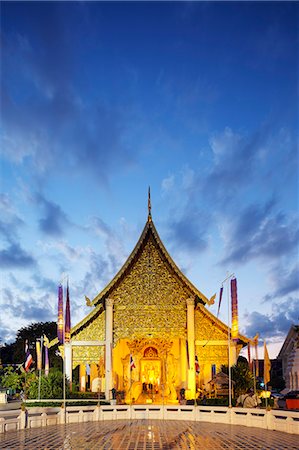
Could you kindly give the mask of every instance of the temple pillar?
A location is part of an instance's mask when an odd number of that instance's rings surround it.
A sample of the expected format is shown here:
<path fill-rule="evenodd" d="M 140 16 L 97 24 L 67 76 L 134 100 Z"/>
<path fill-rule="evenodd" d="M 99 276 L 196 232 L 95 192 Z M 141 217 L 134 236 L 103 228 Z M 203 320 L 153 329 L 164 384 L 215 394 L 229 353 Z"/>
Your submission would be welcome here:
<path fill-rule="evenodd" d="M 194 298 L 189 298 L 186 300 L 187 306 L 187 337 L 189 357 L 188 378 L 188 388 L 187 397 L 190 399 L 195 399 L 196 389 L 195 359 L 195 314 L 194 310 L 195 302 Z"/>
<path fill-rule="evenodd" d="M 106 299 L 106 306 L 105 329 L 105 397 L 107 401 L 110 399 L 110 392 L 113 386 L 112 385 L 112 354 L 113 332 L 113 307 L 114 299 Z"/>
<path fill-rule="evenodd" d="M 64 354 L 65 362 L 65 375 L 69 381 L 71 387 L 72 379 L 72 346 L 70 342 L 64 344 L 64 350 L 65 356 Z"/>
<path fill-rule="evenodd" d="M 84 364 L 80 364 L 79 369 L 79 376 L 80 390 L 81 392 L 85 392 L 86 390 L 86 365 Z"/>

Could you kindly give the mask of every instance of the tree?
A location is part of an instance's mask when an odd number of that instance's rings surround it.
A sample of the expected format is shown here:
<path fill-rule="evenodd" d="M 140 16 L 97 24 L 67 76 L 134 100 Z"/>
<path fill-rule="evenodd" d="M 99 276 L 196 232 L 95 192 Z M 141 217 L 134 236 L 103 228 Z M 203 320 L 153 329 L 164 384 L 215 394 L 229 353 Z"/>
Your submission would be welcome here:
<path fill-rule="evenodd" d="M 54 368 L 50 370 L 49 377 L 41 376 L 40 385 L 40 399 L 63 399 L 63 374 L 59 370 Z M 37 376 L 30 381 L 27 392 L 28 398 L 33 399 L 38 399 L 39 381 L 39 377 Z M 66 378 L 66 394 L 68 397 L 69 391 L 69 383 Z"/>
<path fill-rule="evenodd" d="M 57 323 L 53 321 L 54 322 L 41 322 L 33 323 L 26 327 L 21 328 L 16 335 L 16 340 L 13 344 L 6 345 L 1 349 L 2 363 L 5 364 L 22 364 L 25 359 L 25 341 L 28 340 L 30 350 L 35 361 L 35 344 L 36 340 L 45 334 L 51 342 L 57 335 Z M 55 346 L 49 349 L 49 356 L 50 366 L 61 368 L 62 366 L 61 358 L 55 354 L 56 350 Z"/>
<path fill-rule="evenodd" d="M 10 366 L 3 368 L 3 373 L 0 379 L 0 385 L 4 387 L 10 389 L 19 390 L 19 391 L 23 389 L 24 383 L 24 374 L 20 373 L 11 366 Z"/>
<path fill-rule="evenodd" d="M 247 360 L 238 360 L 237 364 L 231 367 L 231 379 L 235 382 L 234 389 L 235 393 L 235 397 L 238 397 L 242 393 L 246 392 L 247 389 L 253 387 L 254 383 L 254 378 L 252 373 L 249 368 Z M 228 375 L 228 366 L 222 366 L 222 371 Z"/>

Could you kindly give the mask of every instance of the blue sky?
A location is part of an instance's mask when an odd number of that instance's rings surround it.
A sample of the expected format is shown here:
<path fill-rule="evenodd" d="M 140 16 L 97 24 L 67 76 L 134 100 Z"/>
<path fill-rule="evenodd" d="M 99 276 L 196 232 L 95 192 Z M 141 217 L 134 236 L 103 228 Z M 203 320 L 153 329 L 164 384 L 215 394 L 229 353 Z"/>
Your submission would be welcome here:
<path fill-rule="evenodd" d="M 147 188 L 151 186 L 153 219 L 162 240 L 175 261 L 194 284 L 208 297 L 218 291 L 227 272 L 234 272 L 238 281 L 240 330 L 250 338 L 257 332 L 268 342 L 271 357 L 276 356 L 291 324 L 299 321 L 298 279 L 298 4 L 294 2 L 109 2 L 2 2 L 1 23 L 2 41 L 1 64 L 1 204 L 0 233 L 1 299 L 0 335 L 3 342 L 13 340 L 17 329 L 34 321 L 56 320 L 57 286 L 64 273 L 69 275 L 73 325 L 87 314 L 84 295 L 93 298 L 117 272 L 137 242 L 147 218 Z M 227 307 L 224 303 L 219 317 L 227 322 Z M 210 311 L 218 311 L 216 303 Z"/>

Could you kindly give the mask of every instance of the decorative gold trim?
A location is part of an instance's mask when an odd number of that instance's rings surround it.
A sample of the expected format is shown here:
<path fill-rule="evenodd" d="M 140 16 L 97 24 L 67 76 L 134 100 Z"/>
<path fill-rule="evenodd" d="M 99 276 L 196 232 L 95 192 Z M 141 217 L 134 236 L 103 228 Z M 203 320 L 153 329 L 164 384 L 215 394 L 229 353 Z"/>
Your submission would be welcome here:
<path fill-rule="evenodd" d="M 177 266 L 165 248 L 160 238 L 152 220 L 147 222 L 139 239 L 135 247 L 122 267 L 108 285 L 96 296 L 91 303 L 92 305 L 96 305 L 104 299 L 115 287 L 130 269 L 133 262 L 139 252 L 147 240 L 152 236 L 157 244 L 157 247 L 172 270 L 179 279 L 193 295 L 197 297 L 200 302 L 204 304 L 208 302 L 207 297 L 198 290 L 186 277 Z"/>

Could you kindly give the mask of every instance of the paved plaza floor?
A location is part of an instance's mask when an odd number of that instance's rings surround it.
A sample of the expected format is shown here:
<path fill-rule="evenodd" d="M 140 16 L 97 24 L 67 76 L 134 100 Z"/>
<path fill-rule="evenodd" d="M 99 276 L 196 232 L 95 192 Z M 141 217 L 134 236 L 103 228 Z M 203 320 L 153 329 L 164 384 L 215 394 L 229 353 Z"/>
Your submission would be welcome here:
<path fill-rule="evenodd" d="M 106 421 L 54 426 L 11 432 L 0 435 L 0 449 L 13 449 L 52 450 L 56 449 L 71 450 L 82 449 L 129 450 L 188 449 L 197 450 L 214 449 L 212 450 L 224 449 L 285 450 L 298 450 L 299 446 L 298 436 L 280 432 L 234 425 L 216 424 L 201 422 L 151 420 L 138 420 L 130 421 L 121 420 L 117 421 Z"/>

